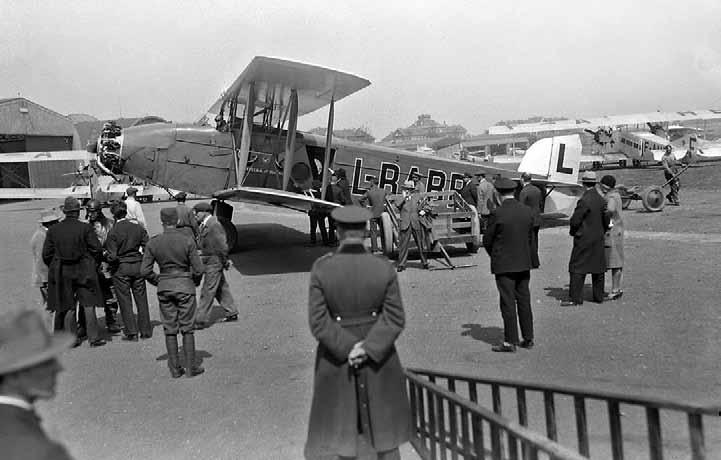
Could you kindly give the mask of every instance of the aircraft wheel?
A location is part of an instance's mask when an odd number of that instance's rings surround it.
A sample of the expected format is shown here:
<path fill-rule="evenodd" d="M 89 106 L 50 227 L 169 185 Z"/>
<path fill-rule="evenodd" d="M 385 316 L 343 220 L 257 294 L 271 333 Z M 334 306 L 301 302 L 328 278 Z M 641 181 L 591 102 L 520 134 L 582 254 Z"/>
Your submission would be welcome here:
<path fill-rule="evenodd" d="M 383 212 L 381 216 L 382 234 L 382 246 L 383 252 L 386 256 L 390 258 L 393 254 L 394 250 L 394 235 L 392 222 L 390 217 L 387 212 Z"/>
<path fill-rule="evenodd" d="M 627 188 L 623 185 L 619 185 L 616 187 L 621 197 L 622 207 L 623 210 L 628 209 L 632 200 L 629 193 Z"/>
<path fill-rule="evenodd" d="M 656 212 L 660 211 L 664 208 L 665 202 L 665 197 L 662 190 L 660 186 L 651 186 L 644 189 L 644 190 L 641 196 L 642 203 L 645 209 L 650 212 Z"/>
<path fill-rule="evenodd" d="M 237 229 L 231 220 L 223 217 L 218 217 L 218 220 L 221 224 L 225 230 L 228 247 L 230 252 L 234 252 L 238 241 Z"/>

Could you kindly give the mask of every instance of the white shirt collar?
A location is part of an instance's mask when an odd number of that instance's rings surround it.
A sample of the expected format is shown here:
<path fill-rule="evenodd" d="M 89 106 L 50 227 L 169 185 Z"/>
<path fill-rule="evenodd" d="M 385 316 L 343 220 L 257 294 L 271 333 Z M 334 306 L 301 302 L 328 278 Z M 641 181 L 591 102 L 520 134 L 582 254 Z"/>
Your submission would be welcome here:
<path fill-rule="evenodd" d="M 23 399 L 12 396 L 0 395 L 0 404 L 15 406 L 28 411 L 34 411 L 33 405 Z"/>

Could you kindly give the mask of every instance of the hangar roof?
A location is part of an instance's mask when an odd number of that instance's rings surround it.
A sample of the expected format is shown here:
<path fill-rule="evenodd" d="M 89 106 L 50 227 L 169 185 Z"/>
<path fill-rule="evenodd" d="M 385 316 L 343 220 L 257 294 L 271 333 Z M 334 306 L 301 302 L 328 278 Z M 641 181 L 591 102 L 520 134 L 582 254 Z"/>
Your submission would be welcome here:
<path fill-rule="evenodd" d="M 75 131 L 72 121 L 67 117 L 22 97 L 14 98 L 0 99 L 0 134 L 8 134 L 38 136 L 73 136 Z"/>

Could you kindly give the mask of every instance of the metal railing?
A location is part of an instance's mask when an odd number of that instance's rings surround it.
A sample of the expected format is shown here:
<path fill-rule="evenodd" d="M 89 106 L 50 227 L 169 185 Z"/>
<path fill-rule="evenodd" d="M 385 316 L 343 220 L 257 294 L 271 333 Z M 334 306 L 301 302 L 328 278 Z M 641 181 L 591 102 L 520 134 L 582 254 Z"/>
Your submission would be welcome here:
<path fill-rule="evenodd" d="M 590 458 L 594 446 L 594 457 L 624 460 L 624 442 L 635 447 L 634 458 L 648 458 L 652 460 L 663 460 L 665 448 L 671 448 L 675 450 L 670 458 L 690 458 L 694 460 L 706 460 L 704 424 L 704 415 L 719 426 L 719 407 L 706 407 L 669 401 L 651 397 L 631 396 L 610 392 L 590 390 L 580 390 L 556 385 L 531 383 L 440 372 L 422 369 L 406 369 L 406 377 L 409 383 L 411 406 L 416 427 L 423 426 L 421 418 L 428 410 L 418 403 L 417 391 L 418 381 L 425 381 L 435 394 L 439 388 L 444 392 L 429 397 L 429 408 L 434 398 L 448 398 L 447 393 L 462 401 L 467 400 L 474 404 L 482 404 L 480 397 L 492 407 L 492 414 L 504 417 L 503 408 L 509 406 L 516 409 L 518 422 L 521 427 L 533 427 L 540 432 L 545 424 L 546 439 L 555 442 L 573 444 L 573 430 L 578 454 Z M 685 417 L 688 430 L 687 441 L 680 439 L 678 427 Z M 664 443 L 662 435 L 662 418 L 666 419 L 667 431 L 675 438 Z M 536 459 L 533 448 L 524 447 L 522 458 Z M 624 433 L 622 426 L 622 416 L 629 419 L 629 433 Z M 607 430 L 599 430 L 605 414 L 607 421 Z M 509 444 L 509 457 L 514 458 L 516 448 Z M 536 396 L 537 404 L 532 406 L 529 402 L 532 396 Z M 639 456 L 644 447 L 648 449 L 648 456 Z M 588 404 L 593 404 L 596 411 L 587 412 Z M 645 417 L 645 430 L 638 429 Z M 555 403 L 566 401 L 567 405 L 559 407 Z M 430 413 L 435 421 L 438 416 L 434 413 Z M 458 435 L 451 430 L 451 438 Z M 561 434 L 567 439 L 558 440 Z M 443 382 L 446 389 L 438 385 Z M 607 409 L 603 415 L 602 406 Z M 478 390 L 486 390 L 485 395 Z M 594 443 L 590 442 L 592 433 Z M 721 439 L 713 440 L 718 444 Z"/>
<path fill-rule="evenodd" d="M 411 371 L 406 371 L 412 417 L 412 428 L 411 443 L 420 456 L 425 459 L 487 459 L 499 460 L 507 458 L 512 460 L 523 459 L 536 460 L 541 457 L 563 460 L 582 460 L 587 458 L 541 435 L 503 417 L 469 400 L 462 398 L 451 389 L 447 390 L 433 383 L 433 379 L 427 380 Z"/>

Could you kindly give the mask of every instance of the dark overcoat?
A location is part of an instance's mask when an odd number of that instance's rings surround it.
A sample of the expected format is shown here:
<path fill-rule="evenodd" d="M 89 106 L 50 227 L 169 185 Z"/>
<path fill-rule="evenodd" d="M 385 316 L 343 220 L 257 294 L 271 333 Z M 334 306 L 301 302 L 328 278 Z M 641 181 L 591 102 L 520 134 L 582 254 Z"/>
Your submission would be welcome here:
<path fill-rule="evenodd" d="M 490 257 L 491 269 L 492 274 L 513 273 L 527 271 L 533 268 L 533 253 L 532 244 L 534 235 L 533 230 L 533 217 L 529 208 L 513 198 L 503 200 L 502 205 L 490 215 L 487 229 L 483 236 L 483 245 Z"/>
<path fill-rule="evenodd" d="M 71 460 L 70 456 L 63 446 L 49 439 L 40 425 L 40 420 L 34 412 L 10 404 L 0 404 L 0 457 L 4 460 Z"/>
<path fill-rule="evenodd" d="M 402 368 L 394 343 L 404 327 L 405 317 L 396 273 L 392 265 L 386 260 L 368 253 L 362 244 L 342 243 L 336 253 L 327 255 L 315 261 L 311 273 L 309 296 L 309 321 L 311 332 L 318 341 L 316 356 L 313 395 L 305 454 L 307 458 L 317 458 L 328 455 L 355 456 L 358 431 L 358 419 L 367 420 L 370 426 L 367 431 L 376 451 L 384 451 L 394 449 L 409 439 L 410 413 Z M 358 371 L 362 376 L 356 376 L 348 363 L 348 355 L 355 343 L 362 341 L 369 358 Z M 356 378 L 366 381 L 367 407 L 359 409 L 356 397 Z"/>
<path fill-rule="evenodd" d="M 479 183 L 472 180 L 470 180 L 464 184 L 459 193 L 464 200 L 475 207 L 478 205 L 478 193 L 477 188 Z"/>
<path fill-rule="evenodd" d="M 536 186 L 529 183 L 523 187 L 519 195 L 519 201 L 530 208 L 532 212 L 534 226 L 540 226 L 542 222 L 541 215 L 541 211 L 542 191 Z"/>
<path fill-rule="evenodd" d="M 48 231 L 43 248 L 43 260 L 49 268 L 48 277 L 48 307 L 51 311 L 62 312 L 74 309 L 77 300 L 82 307 L 97 306 L 104 306 L 104 301 L 97 274 L 96 265 L 100 259 L 102 250 L 100 243 L 92 226 L 68 215 L 64 220 L 51 227 Z"/>
<path fill-rule="evenodd" d="M 605 209 L 605 199 L 593 188 L 586 190 L 578 202 L 570 221 L 570 235 L 574 238 L 572 251 L 569 263 L 569 272 L 580 274 L 603 274 L 606 270 L 606 265 L 604 245 L 604 239 L 609 221 Z"/>

